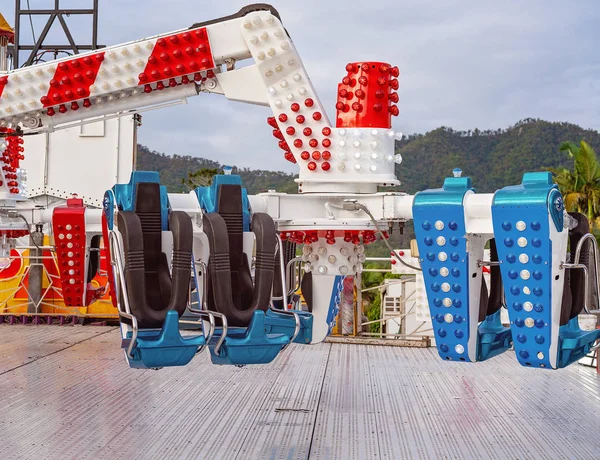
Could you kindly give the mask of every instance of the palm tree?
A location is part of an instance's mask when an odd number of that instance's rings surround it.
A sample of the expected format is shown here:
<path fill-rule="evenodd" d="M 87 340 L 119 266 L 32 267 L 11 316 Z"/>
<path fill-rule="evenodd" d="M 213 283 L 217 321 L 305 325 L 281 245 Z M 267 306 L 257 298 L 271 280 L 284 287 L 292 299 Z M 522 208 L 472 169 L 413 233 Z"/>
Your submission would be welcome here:
<path fill-rule="evenodd" d="M 561 143 L 560 151 L 567 152 L 568 156 L 574 160 L 574 166 L 572 170 L 563 167 L 550 169 L 554 177 L 554 180 L 562 194 L 567 211 L 585 213 L 592 227 L 600 228 L 600 164 L 592 147 L 583 140 L 579 145 L 569 142 Z"/>

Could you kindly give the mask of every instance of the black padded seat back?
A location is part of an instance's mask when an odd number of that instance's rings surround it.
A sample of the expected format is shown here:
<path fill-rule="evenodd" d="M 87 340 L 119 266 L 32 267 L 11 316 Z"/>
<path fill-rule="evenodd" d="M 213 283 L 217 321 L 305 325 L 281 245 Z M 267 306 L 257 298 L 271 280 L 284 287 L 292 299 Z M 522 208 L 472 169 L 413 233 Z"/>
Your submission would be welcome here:
<path fill-rule="evenodd" d="M 168 263 L 166 256 L 162 251 L 162 235 L 160 189 L 160 185 L 156 183 L 137 183 L 136 188 L 136 197 L 134 205 L 134 211 L 141 223 L 144 252 L 145 280 L 148 303 L 151 309 L 162 310 L 170 298 L 171 282 Z"/>
<path fill-rule="evenodd" d="M 503 303 L 503 285 L 501 276 L 500 267 L 492 264 L 490 267 L 490 282 L 489 295 L 487 286 L 484 280 L 482 280 L 480 304 L 479 316 L 478 321 L 484 321 L 486 317 L 499 311 Z M 495 239 L 490 239 L 490 262 L 498 262 L 498 254 L 496 246 Z"/>
<path fill-rule="evenodd" d="M 274 222 L 268 214 L 262 213 L 254 213 L 252 217 L 252 230 L 255 235 L 256 241 L 255 280 L 254 281 L 253 298 L 251 308 L 253 310 L 257 309 L 267 310 L 269 306 L 273 289 L 274 277 L 280 275 L 275 273 L 275 263 L 274 256 L 277 245 L 277 234 Z"/>
<path fill-rule="evenodd" d="M 239 309 L 234 303 L 233 292 L 238 288 L 233 284 L 232 269 L 231 271 L 229 239 L 225 220 L 217 213 L 204 213 L 203 218 L 203 230 L 208 239 L 210 251 L 207 285 L 208 285 L 207 300 L 209 310 L 216 311 L 226 316 L 229 325 L 236 327 L 246 327 L 252 318 L 253 310 L 249 309 Z"/>
<path fill-rule="evenodd" d="M 193 227 L 190 217 L 184 211 L 172 211 L 169 216 L 169 228 L 173 236 L 173 248 L 171 264 L 171 273 L 170 298 L 167 310 L 176 310 L 181 317 L 187 307 L 190 291 L 191 274 L 193 243 Z"/>
<path fill-rule="evenodd" d="M 256 257 L 254 286 L 250 277 L 250 302 L 246 308 L 240 308 L 236 301 L 236 291 L 241 287 L 234 283 L 240 280 L 240 276 L 234 277 L 230 262 L 231 250 L 229 243 L 228 229 L 224 219 L 219 213 L 205 213 L 203 217 L 203 229 L 209 241 L 210 255 L 208 269 L 208 287 L 207 300 L 209 309 L 220 312 L 226 316 L 229 325 L 237 327 L 246 327 L 250 322 L 254 313 L 258 309 L 267 310 L 269 306 L 273 287 L 274 269 L 274 256 L 276 245 L 276 229 L 273 221 L 267 214 L 255 213 L 252 219 L 252 229 L 256 237 Z M 247 261 L 242 266 L 242 271 L 248 266 Z"/>
<path fill-rule="evenodd" d="M 131 313 L 137 317 L 139 328 L 161 328 L 168 310 L 176 310 L 181 317 L 188 304 L 191 274 L 193 231 L 191 220 L 185 212 L 177 211 L 171 212 L 169 216 L 169 228 L 173 234 L 172 274 L 170 272 L 166 256 L 162 251 L 162 234 L 160 216 L 160 184 L 140 183 L 137 186 L 135 211 L 122 211 L 118 213 L 117 224 L 123 239 L 125 262 L 124 275 Z"/>
<path fill-rule="evenodd" d="M 243 251 L 243 223 L 242 190 L 241 185 L 231 184 L 222 184 L 219 188 L 217 203 L 217 212 L 203 214 L 203 229 L 209 240 L 210 254 L 208 272 L 208 287 L 207 300 L 209 309 L 223 313 L 231 326 L 242 327 L 248 326 L 256 309 L 267 310 L 270 305 L 274 281 L 275 251 L 277 243 L 277 234 L 273 220 L 266 213 L 253 213 L 251 229 L 255 235 L 256 243 L 256 258 L 254 283 L 253 281 L 248 259 Z"/>
<path fill-rule="evenodd" d="M 235 184 L 223 184 L 219 186 L 216 211 L 223 219 L 226 225 L 226 232 L 228 236 L 230 266 L 233 290 L 233 302 L 237 309 L 245 310 L 251 307 L 253 299 L 253 286 L 251 272 L 248 260 L 243 250 L 243 224 L 242 191 L 241 185 Z"/>

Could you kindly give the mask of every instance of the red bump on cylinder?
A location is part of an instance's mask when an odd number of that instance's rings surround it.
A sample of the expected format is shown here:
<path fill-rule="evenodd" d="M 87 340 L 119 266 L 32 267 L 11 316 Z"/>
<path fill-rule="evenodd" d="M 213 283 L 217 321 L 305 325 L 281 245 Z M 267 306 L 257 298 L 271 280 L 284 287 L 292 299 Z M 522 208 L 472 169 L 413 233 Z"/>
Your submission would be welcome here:
<path fill-rule="evenodd" d="M 372 127 L 387 129 L 391 129 L 391 118 L 398 110 L 392 104 L 397 102 L 397 93 L 392 92 L 400 86 L 396 78 L 399 74 L 398 68 L 382 62 L 360 62 L 346 65 L 347 74 L 338 86 L 338 99 L 336 105 L 336 126 L 340 128 L 345 127 L 368 128 Z"/>

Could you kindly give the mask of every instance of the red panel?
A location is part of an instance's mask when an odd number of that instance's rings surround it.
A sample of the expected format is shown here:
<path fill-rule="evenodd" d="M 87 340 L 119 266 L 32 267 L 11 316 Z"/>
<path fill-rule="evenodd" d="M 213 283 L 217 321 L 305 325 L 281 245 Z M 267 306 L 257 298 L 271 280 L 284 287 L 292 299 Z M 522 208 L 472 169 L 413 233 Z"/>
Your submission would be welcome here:
<path fill-rule="evenodd" d="M 98 71 L 104 58 L 104 52 L 94 54 L 62 62 L 57 65 L 57 69 L 53 77 L 49 83 L 50 87 L 47 95 L 42 97 L 40 101 L 45 108 L 56 105 L 63 104 L 89 97 L 90 93 L 89 88 L 95 82 Z"/>
<path fill-rule="evenodd" d="M 364 62 L 362 63 L 351 63 L 346 66 L 347 75 L 338 86 L 338 97 L 336 105 L 337 114 L 336 119 L 336 128 L 349 127 L 366 128 L 371 127 L 391 129 L 391 116 L 397 116 L 399 112 L 397 105 L 399 95 L 395 92 L 399 85 L 397 78 L 399 71 L 397 67 L 392 67 L 388 64 L 379 62 Z"/>
<path fill-rule="evenodd" d="M 85 209 L 82 198 L 72 198 L 67 200 L 67 205 L 54 208 L 52 221 L 56 252 L 62 287 L 62 295 L 66 306 L 80 306 L 85 305 L 85 262 L 86 244 L 85 221 Z"/>
<path fill-rule="evenodd" d="M 215 67 L 206 28 L 199 28 L 160 38 L 157 40 L 144 70 L 139 76 L 138 86 L 164 80 L 168 80 L 197 72 L 211 69 Z"/>
<path fill-rule="evenodd" d="M 1 97 L 5 87 L 7 85 L 8 81 L 8 76 L 4 76 L 0 77 L 0 97 Z"/>
<path fill-rule="evenodd" d="M 111 256 L 108 224 L 105 212 L 103 209 L 102 218 L 102 234 L 106 260 L 106 268 L 108 280 L 109 290 L 112 303 L 115 308 L 118 308 L 116 295 L 115 288 L 115 280 L 113 268 L 112 264 L 110 263 L 111 259 Z"/>

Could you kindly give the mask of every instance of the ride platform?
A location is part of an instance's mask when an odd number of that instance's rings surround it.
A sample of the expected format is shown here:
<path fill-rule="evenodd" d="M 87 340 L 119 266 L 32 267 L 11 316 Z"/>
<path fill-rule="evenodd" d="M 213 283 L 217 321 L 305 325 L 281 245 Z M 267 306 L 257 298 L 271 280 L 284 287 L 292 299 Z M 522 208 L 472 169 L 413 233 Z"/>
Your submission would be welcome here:
<path fill-rule="evenodd" d="M 86 326 L 0 326 L 0 390 L 2 395 L 0 459 L 155 459 L 179 458 L 201 459 L 425 459 L 429 458 L 512 459 L 599 458 L 600 438 L 594 430 L 600 423 L 600 375 L 593 369 L 575 364 L 559 371 L 526 368 L 519 366 L 512 351 L 480 363 L 442 362 L 433 348 L 407 348 L 327 343 L 311 346 L 290 345 L 272 364 L 241 367 L 211 365 L 207 354 L 195 358 L 188 366 L 157 371 L 132 369 L 125 364 L 118 328 Z"/>

